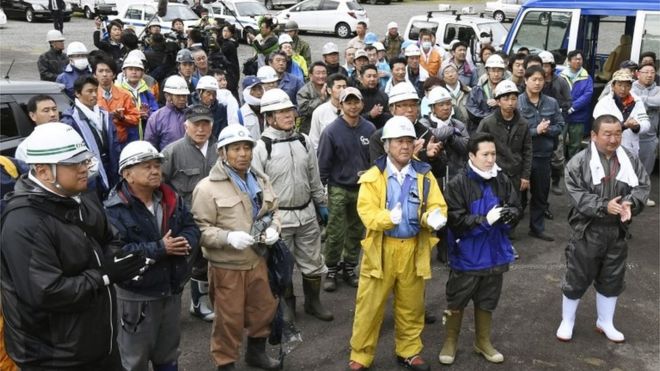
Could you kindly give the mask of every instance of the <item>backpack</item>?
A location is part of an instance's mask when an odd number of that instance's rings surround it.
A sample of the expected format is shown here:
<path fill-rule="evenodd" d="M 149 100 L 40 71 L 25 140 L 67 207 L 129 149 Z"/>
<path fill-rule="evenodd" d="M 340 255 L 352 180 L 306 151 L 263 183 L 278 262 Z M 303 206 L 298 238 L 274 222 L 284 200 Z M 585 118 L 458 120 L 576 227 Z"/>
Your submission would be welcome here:
<path fill-rule="evenodd" d="M 264 143 L 266 147 L 267 153 L 268 154 L 267 159 L 271 159 L 272 144 L 277 143 L 287 142 L 298 141 L 302 144 L 306 151 L 308 152 L 308 147 L 307 147 L 305 138 L 301 133 L 296 133 L 289 138 L 281 139 L 276 139 L 274 140 L 268 137 L 264 136 L 260 138 Z"/>

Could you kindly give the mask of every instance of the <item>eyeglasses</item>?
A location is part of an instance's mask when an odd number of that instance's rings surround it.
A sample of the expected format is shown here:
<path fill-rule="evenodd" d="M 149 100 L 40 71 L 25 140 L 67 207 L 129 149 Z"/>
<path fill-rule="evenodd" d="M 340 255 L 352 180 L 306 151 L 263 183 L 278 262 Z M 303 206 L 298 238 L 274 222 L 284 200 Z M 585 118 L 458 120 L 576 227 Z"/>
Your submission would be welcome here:
<path fill-rule="evenodd" d="M 68 168 L 75 168 L 77 169 L 86 168 L 88 169 L 96 165 L 97 161 L 95 157 L 92 157 L 76 163 L 60 163 L 60 166 L 61 165 Z"/>

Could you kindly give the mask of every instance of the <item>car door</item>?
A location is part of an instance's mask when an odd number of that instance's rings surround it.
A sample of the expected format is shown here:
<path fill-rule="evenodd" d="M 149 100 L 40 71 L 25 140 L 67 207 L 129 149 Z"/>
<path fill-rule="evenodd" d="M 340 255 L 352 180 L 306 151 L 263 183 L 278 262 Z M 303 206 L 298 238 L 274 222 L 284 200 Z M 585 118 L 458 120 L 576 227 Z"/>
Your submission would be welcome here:
<path fill-rule="evenodd" d="M 295 7 L 291 9 L 290 15 L 289 19 L 294 20 L 298 23 L 300 29 L 305 30 L 318 30 L 319 19 L 316 18 L 321 6 L 322 0 L 308 0 L 301 3 Z"/>
<path fill-rule="evenodd" d="M 338 22 L 340 16 L 338 11 L 339 3 L 338 1 L 330 0 L 322 0 L 319 10 L 315 17 L 318 29 L 318 31 L 334 31 L 335 26 Z"/>

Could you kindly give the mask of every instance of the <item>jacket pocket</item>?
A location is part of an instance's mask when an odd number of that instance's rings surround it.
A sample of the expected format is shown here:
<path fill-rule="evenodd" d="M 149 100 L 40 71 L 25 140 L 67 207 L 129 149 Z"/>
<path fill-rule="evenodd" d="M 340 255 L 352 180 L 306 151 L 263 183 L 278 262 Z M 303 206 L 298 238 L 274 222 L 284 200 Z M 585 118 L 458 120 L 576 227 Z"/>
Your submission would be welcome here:
<path fill-rule="evenodd" d="M 361 263 L 360 272 L 361 275 L 370 276 L 373 271 L 378 271 L 380 268 L 379 255 L 376 250 L 382 248 L 375 245 L 374 237 L 366 237 L 361 241 L 361 245 L 363 250 L 363 255 Z"/>
<path fill-rule="evenodd" d="M 120 323 L 123 331 L 127 332 L 129 334 L 135 334 L 139 332 L 142 327 L 142 324 L 146 318 L 146 313 L 148 302 L 138 301 L 128 301 L 120 300 Z"/>
<path fill-rule="evenodd" d="M 240 209 L 242 202 L 241 196 L 237 195 L 227 197 L 219 198 L 215 198 L 216 212 L 216 221 L 215 225 L 227 229 L 235 230 L 239 225 L 246 223 L 244 221 L 238 220 L 243 213 Z"/>

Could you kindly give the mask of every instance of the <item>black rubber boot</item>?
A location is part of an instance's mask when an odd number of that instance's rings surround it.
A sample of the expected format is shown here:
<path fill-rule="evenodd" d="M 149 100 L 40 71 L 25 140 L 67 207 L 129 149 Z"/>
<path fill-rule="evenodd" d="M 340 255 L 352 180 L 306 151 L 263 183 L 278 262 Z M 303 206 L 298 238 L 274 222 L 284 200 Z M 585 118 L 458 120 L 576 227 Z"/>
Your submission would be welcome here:
<path fill-rule="evenodd" d="M 265 344 L 266 346 L 266 338 L 256 338 L 248 337 L 247 350 L 245 356 L 245 360 L 247 364 L 253 367 L 260 368 L 266 370 L 278 370 L 280 365 L 278 361 L 269 357 L 266 353 Z"/>
<path fill-rule="evenodd" d="M 336 265 L 332 266 L 328 266 L 328 272 L 327 272 L 325 280 L 323 284 L 323 289 L 328 292 L 332 292 L 336 290 L 337 286 L 337 276 L 339 269 L 339 265 Z"/>
<path fill-rule="evenodd" d="M 346 283 L 353 287 L 358 287 L 359 279 L 355 271 L 356 264 L 348 263 L 344 262 L 343 267 L 343 278 Z"/>
<path fill-rule="evenodd" d="M 334 318 L 332 313 L 323 307 L 320 301 L 321 276 L 309 276 L 303 275 L 303 288 L 305 299 L 304 307 L 305 313 L 312 315 L 321 320 L 326 321 L 332 321 Z"/>
<path fill-rule="evenodd" d="M 283 312 L 283 318 L 285 322 L 292 323 L 295 321 L 296 298 L 294 294 L 293 288 L 293 284 L 290 284 L 285 290 L 283 296 L 286 305 Z"/>

